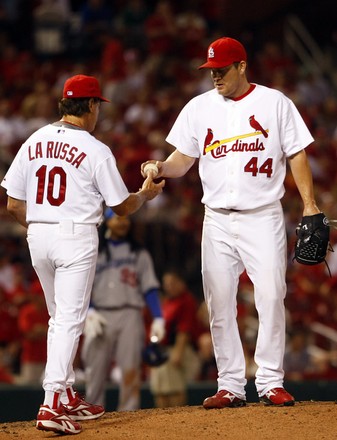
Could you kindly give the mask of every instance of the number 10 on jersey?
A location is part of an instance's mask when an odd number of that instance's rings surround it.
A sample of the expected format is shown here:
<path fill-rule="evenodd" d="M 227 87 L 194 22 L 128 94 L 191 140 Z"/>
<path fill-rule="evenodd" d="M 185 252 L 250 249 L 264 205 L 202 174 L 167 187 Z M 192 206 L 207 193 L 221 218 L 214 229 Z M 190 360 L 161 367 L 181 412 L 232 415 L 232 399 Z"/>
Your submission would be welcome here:
<path fill-rule="evenodd" d="M 66 191 L 67 177 L 66 173 L 62 167 L 58 166 L 53 167 L 52 169 L 48 171 L 47 166 L 43 165 L 37 170 L 36 175 L 38 180 L 37 184 L 36 203 L 38 204 L 42 204 L 45 202 L 45 198 L 51 206 L 60 206 L 65 200 Z"/>

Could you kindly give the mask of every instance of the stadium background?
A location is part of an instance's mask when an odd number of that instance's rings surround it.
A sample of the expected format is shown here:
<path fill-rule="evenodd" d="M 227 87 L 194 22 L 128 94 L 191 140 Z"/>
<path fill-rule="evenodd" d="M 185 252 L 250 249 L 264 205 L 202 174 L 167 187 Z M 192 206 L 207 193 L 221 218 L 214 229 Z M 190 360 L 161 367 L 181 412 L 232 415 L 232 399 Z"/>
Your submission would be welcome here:
<path fill-rule="evenodd" d="M 137 190 L 140 182 L 139 165 L 144 159 L 165 157 L 171 150 L 164 139 L 177 114 L 187 100 L 211 86 L 207 73 L 197 72 L 196 67 L 204 60 L 208 43 L 221 35 L 229 35 L 242 41 L 248 49 L 250 80 L 281 89 L 294 100 L 316 139 L 315 147 L 308 150 L 314 173 L 318 204 L 332 220 L 336 218 L 336 201 L 337 184 L 335 168 L 337 140 L 337 100 L 336 96 L 337 30 L 333 15 L 333 2 L 326 0 L 319 2 L 275 0 L 269 4 L 256 0 L 240 5 L 235 1 L 203 0 L 181 2 L 175 1 L 39 1 L 1 0 L 0 9 L 0 173 L 2 177 L 23 140 L 36 128 L 57 119 L 56 108 L 65 77 L 80 72 L 96 75 L 101 81 L 105 94 L 111 97 L 113 105 L 104 107 L 95 135 L 111 147 L 130 190 Z M 288 295 L 287 299 L 289 344 L 293 334 L 304 333 L 306 344 L 303 350 L 308 350 L 315 361 L 315 369 L 309 374 L 290 380 L 302 399 L 334 400 L 337 375 L 336 337 L 337 325 L 336 281 L 337 267 L 334 254 L 329 255 L 330 278 L 324 265 L 313 268 L 300 267 L 292 262 L 292 249 L 296 224 L 301 216 L 301 207 L 292 180 L 289 176 L 286 182 L 288 192 L 283 201 L 286 214 L 289 242 Z M 195 169 L 182 179 L 169 182 L 163 196 L 146 206 L 133 217 L 138 236 L 154 256 L 158 277 L 170 266 L 175 265 L 184 269 L 188 283 L 198 299 L 202 301 L 199 248 L 202 217 L 201 194 L 197 173 Z M 30 287 L 33 276 L 23 230 L 6 214 L 6 195 L 0 191 L 0 283 L 8 298 L 23 295 Z M 245 341 L 248 355 L 257 333 L 250 282 L 243 277 L 239 298 L 244 310 Z M 1 402 L 7 401 L 9 414 L 25 394 L 32 403 L 39 399 L 39 389 L 5 385 L 0 390 Z M 194 384 L 190 391 L 191 403 L 199 402 L 206 388 L 215 388 L 213 382 Z M 151 398 L 144 383 L 143 407 L 151 407 Z M 149 25 L 146 20 L 160 11 L 164 14 Z M 27 419 L 27 405 L 23 416 L 19 409 L 14 420 Z M 96 13 L 89 9 L 90 3 L 97 3 L 100 10 Z M 336 244 L 336 231 L 332 229 L 332 244 Z M 20 367 L 19 362 L 11 366 L 16 374 Z M 116 389 L 111 388 L 111 410 Z M 141 7 L 136 12 L 130 12 L 134 3 Z M 158 29 L 164 31 L 160 38 L 156 37 Z M 10 416 L 2 411 L 4 422 Z M 2 349 L 7 342 L 1 340 Z"/>

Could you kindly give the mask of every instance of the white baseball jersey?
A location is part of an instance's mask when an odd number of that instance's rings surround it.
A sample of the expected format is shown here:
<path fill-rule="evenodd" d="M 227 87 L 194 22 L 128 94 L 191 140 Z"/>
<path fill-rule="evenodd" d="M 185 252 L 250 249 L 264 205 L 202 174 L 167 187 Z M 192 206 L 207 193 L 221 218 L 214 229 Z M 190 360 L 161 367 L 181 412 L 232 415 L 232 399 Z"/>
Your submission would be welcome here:
<path fill-rule="evenodd" d="M 1 184 L 6 189 L 9 196 L 27 202 L 27 222 L 55 223 L 63 220 L 72 219 L 75 223 L 90 224 L 98 224 L 101 220 L 103 198 L 108 206 L 115 206 L 123 202 L 130 195 L 117 168 L 115 159 L 108 147 L 96 139 L 86 131 L 62 122 L 56 122 L 40 129 L 30 136 L 20 149 Z"/>
<path fill-rule="evenodd" d="M 221 208 L 242 210 L 260 207 L 281 199 L 284 194 L 283 184 L 286 172 L 286 158 L 298 152 L 314 141 L 292 101 L 279 91 L 259 85 L 253 85 L 254 89 L 239 100 L 226 99 L 214 89 L 192 99 L 182 110 L 166 139 L 182 153 L 191 157 L 199 158 L 199 172 L 204 192 L 202 202 L 212 208 Z"/>

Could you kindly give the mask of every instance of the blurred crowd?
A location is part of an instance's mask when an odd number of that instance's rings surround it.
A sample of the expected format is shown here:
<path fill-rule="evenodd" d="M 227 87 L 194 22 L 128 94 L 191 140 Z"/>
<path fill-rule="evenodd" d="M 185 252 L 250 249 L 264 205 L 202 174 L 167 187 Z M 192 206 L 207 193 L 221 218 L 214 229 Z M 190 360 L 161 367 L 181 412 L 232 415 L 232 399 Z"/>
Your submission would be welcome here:
<path fill-rule="evenodd" d="M 99 79 L 105 96 L 111 100 L 111 104 L 102 105 L 100 119 L 94 134 L 111 148 L 129 190 L 136 192 L 141 185 L 140 164 L 147 159 L 163 159 L 172 151 L 165 138 L 179 111 L 190 98 L 212 87 L 209 72 L 196 69 L 204 61 L 209 42 L 226 34 L 226 2 L 215 0 L 201 0 L 184 2 L 160 0 L 87 1 L 53 0 L 27 1 L 1 0 L 0 7 L 0 177 L 1 180 L 22 142 L 36 129 L 58 119 L 57 104 L 66 77 L 80 73 L 94 75 Z M 281 90 L 293 100 L 316 140 L 307 150 L 313 171 L 317 203 L 331 220 L 337 219 L 337 177 L 335 164 L 337 148 L 337 87 L 324 72 L 313 71 L 288 50 L 280 36 L 278 40 L 244 32 L 232 36 L 242 41 L 248 48 L 248 79 Z M 302 215 L 300 199 L 290 174 L 286 179 L 287 192 L 283 204 L 286 215 L 289 248 L 288 293 L 286 300 L 288 327 L 288 340 L 285 361 L 286 378 L 298 380 L 314 378 L 337 378 L 337 252 L 328 254 L 328 265 L 300 266 L 292 260 L 296 226 Z M 40 378 L 45 360 L 45 343 L 48 317 L 43 305 L 41 290 L 33 272 L 25 240 L 25 231 L 10 218 L 6 211 L 6 193 L 0 190 L 0 382 L 15 383 L 30 383 Z M 193 168 L 184 178 L 168 181 L 164 193 L 141 209 L 134 217 L 138 238 L 153 256 L 158 277 L 162 277 L 168 267 L 174 265 L 184 271 L 184 279 L 197 301 L 198 319 L 206 326 L 203 335 L 194 345 L 202 364 L 194 380 L 214 380 L 215 371 L 202 296 L 200 269 L 200 243 L 203 214 L 200 185 L 197 170 Z M 238 319 L 247 357 L 247 376 L 253 377 L 255 370 L 252 348 L 255 344 L 257 322 L 251 283 L 243 273 L 238 300 Z M 337 52 L 332 52 L 337 42 L 332 40 L 324 43 L 336 68 Z M 337 231 L 331 227 L 331 244 L 335 247 Z"/>

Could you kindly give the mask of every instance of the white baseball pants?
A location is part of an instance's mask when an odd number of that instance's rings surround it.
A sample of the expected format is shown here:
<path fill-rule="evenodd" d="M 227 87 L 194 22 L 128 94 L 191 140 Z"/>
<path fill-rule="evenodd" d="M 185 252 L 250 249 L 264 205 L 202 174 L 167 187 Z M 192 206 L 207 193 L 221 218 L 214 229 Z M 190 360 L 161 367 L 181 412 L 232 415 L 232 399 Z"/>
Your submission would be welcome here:
<path fill-rule="evenodd" d="M 286 270 L 286 236 L 282 204 L 278 201 L 261 208 L 241 211 L 234 211 L 223 209 L 211 209 L 206 207 L 203 227 L 202 244 L 202 269 L 204 293 L 210 317 L 210 326 L 218 372 L 218 389 L 230 391 L 240 398 L 245 399 L 245 359 L 237 324 L 237 292 L 240 275 L 245 269 L 254 286 L 254 297 L 259 319 L 259 326 L 254 359 L 258 367 L 256 374 L 256 387 L 259 397 L 272 388 L 283 386 L 283 360 L 285 345 L 285 315 L 284 300 L 286 292 L 285 274 Z"/>
<path fill-rule="evenodd" d="M 98 241 L 97 229 L 95 225 L 76 224 L 67 220 L 62 222 L 53 224 L 39 223 L 31 223 L 28 228 L 27 238 L 33 266 L 40 280 L 45 296 L 47 308 L 50 316 L 48 334 L 47 361 L 43 386 L 45 391 L 61 392 L 73 385 L 75 378 L 73 365 L 89 304 L 90 296 L 96 268 Z"/>

